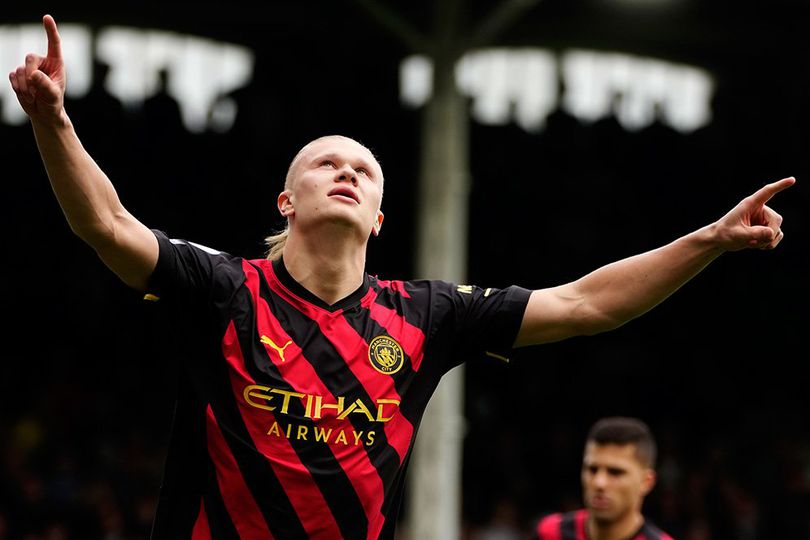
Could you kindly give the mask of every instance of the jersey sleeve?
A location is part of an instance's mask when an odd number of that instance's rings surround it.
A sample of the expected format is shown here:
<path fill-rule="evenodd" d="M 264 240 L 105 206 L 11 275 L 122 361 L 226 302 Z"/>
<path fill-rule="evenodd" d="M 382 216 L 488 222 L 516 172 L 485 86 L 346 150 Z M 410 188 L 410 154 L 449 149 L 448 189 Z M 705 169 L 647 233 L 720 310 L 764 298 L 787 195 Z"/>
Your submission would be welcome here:
<path fill-rule="evenodd" d="M 543 517 L 537 522 L 533 531 L 532 540 L 562 540 L 562 531 L 561 526 L 563 515 L 559 513 L 554 513 Z"/>
<path fill-rule="evenodd" d="M 445 341 L 449 349 L 447 371 L 471 358 L 485 355 L 507 361 L 520 328 L 531 291 L 522 287 L 512 286 L 501 289 L 493 288 L 484 288 L 473 285 L 458 285 L 441 281 L 434 299 L 433 309 L 440 315 L 435 319 L 438 323 L 432 334 L 439 339 Z"/>
<path fill-rule="evenodd" d="M 195 299 L 199 301 L 221 301 L 240 284 L 243 275 L 238 258 L 217 250 L 189 241 L 169 238 L 163 231 L 153 230 L 159 245 L 159 254 L 157 263 L 149 282 L 148 293 L 154 299 L 167 297 L 172 300 L 181 302 Z"/>

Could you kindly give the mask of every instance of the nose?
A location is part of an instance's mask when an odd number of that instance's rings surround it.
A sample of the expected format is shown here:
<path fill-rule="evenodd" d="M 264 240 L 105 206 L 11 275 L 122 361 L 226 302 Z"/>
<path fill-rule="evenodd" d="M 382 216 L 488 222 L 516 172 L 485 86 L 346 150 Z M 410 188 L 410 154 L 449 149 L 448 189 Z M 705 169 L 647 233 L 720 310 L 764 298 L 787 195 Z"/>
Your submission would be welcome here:
<path fill-rule="evenodd" d="M 598 488 L 603 488 L 607 485 L 608 477 L 606 471 L 599 471 L 593 475 L 593 484 Z"/>
<path fill-rule="evenodd" d="M 343 182 L 350 181 L 353 185 L 357 185 L 357 175 L 353 168 L 349 165 L 345 165 L 337 172 L 339 172 L 337 180 Z"/>

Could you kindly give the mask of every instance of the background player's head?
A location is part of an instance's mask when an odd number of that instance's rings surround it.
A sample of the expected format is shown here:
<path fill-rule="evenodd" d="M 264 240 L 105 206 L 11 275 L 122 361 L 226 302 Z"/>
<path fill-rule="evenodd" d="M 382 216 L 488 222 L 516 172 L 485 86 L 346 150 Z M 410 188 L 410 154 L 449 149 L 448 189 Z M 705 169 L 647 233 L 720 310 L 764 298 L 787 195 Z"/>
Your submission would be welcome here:
<path fill-rule="evenodd" d="M 591 427 L 586 440 L 582 469 L 582 482 L 584 502 L 592 518 L 598 523 L 614 523 L 640 513 L 644 498 L 652 489 L 655 483 L 656 444 L 648 426 L 638 418 L 620 417 L 608 417 L 598 421 Z"/>
<path fill-rule="evenodd" d="M 376 157 L 368 148 L 351 138 L 339 135 L 327 135 L 308 142 L 294 157 L 287 171 L 284 188 L 278 199 L 278 209 L 287 221 L 284 231 L 266 238 L 268 252 L 267 257 L 273 261 L 281 256 L 290 232 L 291 222 L 300 215 L 306 221 L 327 219 L 331 223 L 358 227 L 362 234 L 378 234 L 383 220 L 381 209 L 384 180 L 382 170 Z M 355 199 L 356 205 L 337 194 L 332 194 L 339 185 L 338 191 L 347 191 L 344 195 Z M 331 194 L 334 201 L 327 202 L 324 198 Z"/>

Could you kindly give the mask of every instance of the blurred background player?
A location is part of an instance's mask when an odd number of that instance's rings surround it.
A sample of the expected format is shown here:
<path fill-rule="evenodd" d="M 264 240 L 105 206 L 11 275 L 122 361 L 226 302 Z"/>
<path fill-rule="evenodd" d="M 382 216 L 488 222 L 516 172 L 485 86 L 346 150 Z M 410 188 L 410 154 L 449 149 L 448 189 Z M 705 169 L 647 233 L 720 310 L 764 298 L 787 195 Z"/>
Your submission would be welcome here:
<path fill-rule="evenodd" d="M 657 528 L 644 517 L 642 510 L 644 500 L 654 487 L 656 480 L 655 464 L 657 447 L 649 427 L 640 419 L 625 417 L 607 417 L 596 422 L 589 431 L 584 451 L 581 476 L 584 503 L 585 508 L 575 511 L 548 515 L 540 520 L 532 537 L 536 540 L 672 540 L 671 536 Z"/>

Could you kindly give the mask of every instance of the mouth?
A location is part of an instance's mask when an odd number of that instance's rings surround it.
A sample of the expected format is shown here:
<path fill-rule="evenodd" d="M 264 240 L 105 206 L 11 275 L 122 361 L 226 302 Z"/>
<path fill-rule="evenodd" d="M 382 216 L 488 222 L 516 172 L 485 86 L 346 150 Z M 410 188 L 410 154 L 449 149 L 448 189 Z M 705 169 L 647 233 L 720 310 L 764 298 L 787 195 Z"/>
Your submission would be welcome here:
<path fill-rule="evenodd" d="M 591 498 L 590 502 L 593 509 L 598 510 L 603 510 L 609 508 L 610 502 L 608 498 L 603 496 L 596 495 Z"/>
<path fill-rule="evenodd" d="M 344 187 L 337 187 L 330 191 L 328 194 L 329 197 L 333 197 L 350 200 L 357 204 L 360 204 L 359 198 L 355 192 L 348 188 Z"/>

